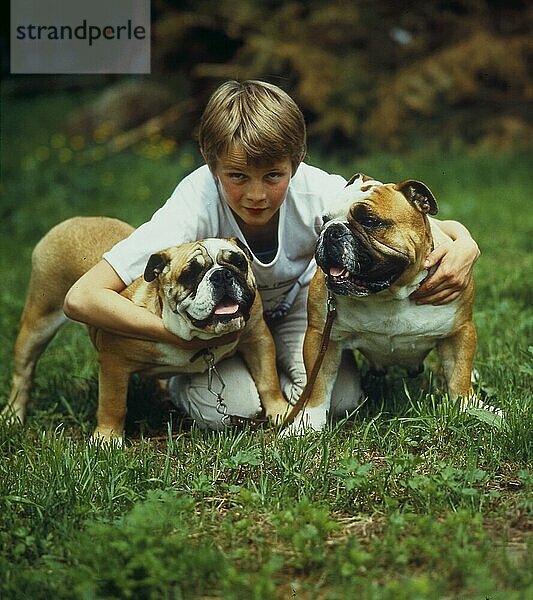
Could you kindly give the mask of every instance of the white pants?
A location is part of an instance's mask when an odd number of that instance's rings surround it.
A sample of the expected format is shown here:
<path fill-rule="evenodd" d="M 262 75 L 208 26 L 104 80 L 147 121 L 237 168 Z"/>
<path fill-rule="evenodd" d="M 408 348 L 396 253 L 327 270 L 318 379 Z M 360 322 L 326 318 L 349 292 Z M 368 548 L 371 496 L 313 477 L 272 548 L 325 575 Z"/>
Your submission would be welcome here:
<path fill-rule="evenodd" d="M 300 291 L 287 315 L 272 325 L 271 330 L 275 342 L 278 372 L 282 391 L 289 403 L 294 404 L 298 399 L 305 385 L 306 375 L 303 360 L 303 342 L 307 325 L 307 286 Z M 219 430 L 224 429 L 223 414 L 217 410 L 217 398 L 208 388 L 207 373 L 183 375 L 173 377 L 169 383 L 169 393 L 174 404 L 183 412 L 194 419 L 200 428 Z M 227 413 L 247 417 L 255 417 L 261 410 L 260 399 L 254 382 L 241 356 L 237 355 L 219 362 L 217 369 L 224 384 L 224 388 L 221 394 L 227 407 Z M 344 352 L 333 389 L 330 415 L 334 417 L 344 417 L 356 408 L 362 397 L 360 378 L 352 352 Z M 212 387 L 215 392 L 221 392 L 221 387 L 217 379 L 213 378 Z"/>

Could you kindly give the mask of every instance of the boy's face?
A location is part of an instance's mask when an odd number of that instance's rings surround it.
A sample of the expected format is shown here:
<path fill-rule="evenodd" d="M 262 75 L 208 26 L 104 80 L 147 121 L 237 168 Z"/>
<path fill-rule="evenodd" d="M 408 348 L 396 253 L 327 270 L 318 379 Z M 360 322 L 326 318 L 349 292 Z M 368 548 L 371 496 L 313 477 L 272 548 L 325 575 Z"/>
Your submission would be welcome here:
<path fill-rule="evenodd" d="M 291 177 L 291 161 L 288 157 L 266 165 L 258 166 L 247 164 L 246 157 L 243 152 L 236 148 L 230 148 L 226 154 L 218 160 L 214 174 L 220 182 L 224 199 L 241 222 L 252 228 L 260 228 L 267 225 L 276 215 L 285 197 Z"/>

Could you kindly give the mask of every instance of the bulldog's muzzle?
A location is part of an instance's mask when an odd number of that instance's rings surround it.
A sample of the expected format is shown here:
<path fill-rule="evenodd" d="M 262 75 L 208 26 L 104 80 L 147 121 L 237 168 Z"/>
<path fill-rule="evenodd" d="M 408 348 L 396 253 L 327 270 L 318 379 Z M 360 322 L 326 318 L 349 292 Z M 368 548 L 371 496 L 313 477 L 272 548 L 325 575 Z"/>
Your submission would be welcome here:
<path fill-rule="evenodd" d="M 255 298 L 255 294 L 246 283 L 245 279 L 240 272 L 232 270 L 227 267 L 222 267 L 213 271 L 210 276 L 210 281 L 213 286 L 213 296 L 216 306 L 213 314 L 222 322 L 235 318 L 236 314 L 241 314 L 246 322 L 249 318 L 251 308 Z M 238 306 L 238 309 L 234 315 L 228 307 Z"/>
<path fill-rule="evenodd" d="M 327 286 L 332 293 L 348 296 L 366 296 L 382 291 L 394 283 L 398 279 L 409 263 L 407 257 L 390 249 L 391 253 L 385 252 L 373 246 L 371 241 L 353 231 L 347 222 L 336 221 L 326 224 L 317 241 L 315 256 L 317 264 L 325 273 Z"/>
<path fill-rule="evenodd" d="M 189 317 L 196 328 L 202 329 L 216 322 L 225 323 L 239 317 L 247 321 L 255 298 L 255 293 L 247 284 L 245 278 L 240 271 L 224 267 L 214 268 L 211 273 L 206 276 L 206 280 L 198 287 L 197 296 L 206 295 L 210 296 L 210 301 L 199 303 L 205 307 L 207 303 L 211 308 L 210 313 L 201 319 L 192 309 L 188 310 Z"/>

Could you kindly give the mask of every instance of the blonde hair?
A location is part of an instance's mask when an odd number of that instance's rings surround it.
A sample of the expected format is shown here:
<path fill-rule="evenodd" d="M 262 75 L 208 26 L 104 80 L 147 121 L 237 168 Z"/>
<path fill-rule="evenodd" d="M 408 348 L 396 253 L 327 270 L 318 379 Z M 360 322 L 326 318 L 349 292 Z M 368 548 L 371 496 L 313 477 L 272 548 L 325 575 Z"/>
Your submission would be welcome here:
<path fill-rule="evenodd" d="M 306 132 L 304 118 L 299 108 L 292 98 L 277 86 L 257 80 L 249 80 L 244 82 L 229 81 L 221 85 L 212 95 L 207 104 L 200 122 L 199 135 L 199 144 L 202 155 L 211 170 L 215 170 L 218 159 L 226 153 L 231 145 L 242 150 L 251 164 L 265 164 L 290 157 L 293 175 L 306 154 Z"/>

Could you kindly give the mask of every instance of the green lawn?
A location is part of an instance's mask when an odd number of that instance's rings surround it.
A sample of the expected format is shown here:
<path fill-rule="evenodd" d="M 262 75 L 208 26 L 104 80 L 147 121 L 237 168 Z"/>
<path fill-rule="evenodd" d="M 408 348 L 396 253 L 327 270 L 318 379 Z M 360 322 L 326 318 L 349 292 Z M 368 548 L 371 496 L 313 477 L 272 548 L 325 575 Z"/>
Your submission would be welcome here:
<path fill-rule="evenodd" d="M 531 300 L 533 218 L 530 203 L 532 185 L 531 154 L 424 153 L 419 150 L 411 156 L 376 156 L 358 160 L 322 158 L 312 149 L 308 161 L 347 176 L 358 170 L 390 182 L 416 177 L 429 185 L 440 204 L 442 218 L 456 218 L 469 227 L 483 252 L 476 268 L 477 295 L 475 315 L 479 338 L 476 364 L 484 393 L 504 409 L 503 422 L 458 413 L 440 394 L 441 380 L 431 356 L 424 376 L 404 382 L 400 373 L 391 373 L 384 381 L 366 380 L 369 398 L 353 419 L 323 432 L 294 439 L 281 439 L 272 432 L 206 433 L 185 426 L 173 439 L 146 439 L 149 434 L 165 434 L 165 413 L 152 401 L 150 384 L 136 379 L 130 393 L 129 442 L 124 450 L 87 444 L 96 408 L 96 359 L 82 327 L 69 323 L 52 343 L 39 364 L 27 425 L 21 429 L 0 425 L 0 598 L 167 598 L 442 599 L 533 599 L 533 473 L 531 467 L 533 439 Z M 0 404 L 8 398 L 14 341 L 23 304 L 33 244 L 56 222 L 76 214 L 101 214 L 120 217 L 138 226 L 172 191 L 176 181 L 198 163 L 198 153 L 190 142 L 171 154 L 171 145 L 157 138 L 122 155 L 106 156 L 103 144 L 89 144 L 62 135 L 62 117 L 79 102 L 79 96 L 60 95 L 2 101 L 2 217 L 0 227 L 1 320 L 0 337 Z"/>

